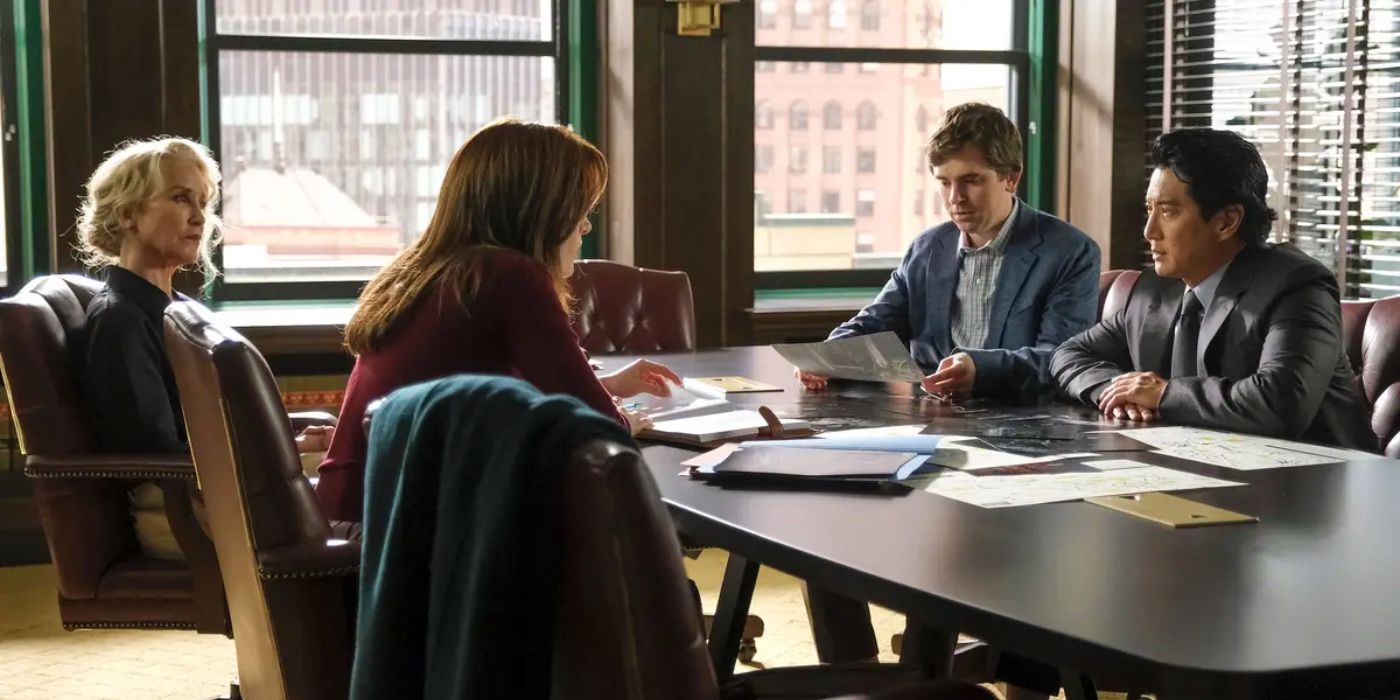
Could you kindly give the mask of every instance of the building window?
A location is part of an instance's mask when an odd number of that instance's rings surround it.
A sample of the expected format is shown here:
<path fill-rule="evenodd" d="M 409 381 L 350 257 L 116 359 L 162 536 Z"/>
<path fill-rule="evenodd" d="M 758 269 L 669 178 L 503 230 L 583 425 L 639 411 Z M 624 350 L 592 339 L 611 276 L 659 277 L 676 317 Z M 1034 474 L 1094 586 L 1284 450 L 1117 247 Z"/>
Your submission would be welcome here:
<path fill-rule="evenodd" d="M 789 146 L 789 172 L 797 174 L 805 173 L 807 170 L 807 149 L 803 146 Z"/>
<path fill-rule="evenodd" d="M 790 106 L 789 121 L 789 128 L 796 130 L 806 130 L 808 127 L 808 108 L 805 102 L 797 101 Z"/>
<path fill-rule="evenodd" d="M 840 192 L 833 190 L 824 190 L 822 196 L 821 209 L 821 213 L 834 214 L 840 212 Z"/>
<path fill-rule="evenodd" d="M 844 70 L 845 63 L 841 62 L 826 62 L 824 65 L 824 72 L 831 74 L 841 74 Z"/>
<path fill-rule="evenodd" d="M 844 30 L 847 26 L 847 4 L 845 0 L 829 0 L 827 16 L 827 28 L 835 30 Z"/>
<path fill-rule="evenodd" d="M 838 130 L 841 128 L 842 116 L 840 103 L 836 101 L 828 101 L 824 107 L 823 112 L 823 125 L 826 130 Z"/>
<path fill-rule="evenodd" d="M 841 150 L 839 146 L 825 146 L 823 149 L 823 172 L 827 174 L 839 174 L 841 170 Z"/>
<path fill-rule="evenodd" d="M 807 213 L 806 200 L 806 193 L 804 189 L 798 188 L 793 188 L 788 191 L 788 211 L 791 213 Z"/>
<path fill-rule="evenodd" d="M 857 171 L 860 173 L 872 173 L 876 172 L 876 151 L 872 148 L 862 147 L 857 149 Z"/>
<path fill-rule="evenodd" d="M 758 101 L 755 106 L 755 126 L 759 129 L 769 129 L 773 127 L 773 112 L 771 104 L 765 101 Z"/>
<path fill-rule="evenodd" d="M 810 62 L 800 61 L 791 63 L 791 73 L 806 73 L 810 72 Z"/>
<path fill-rule="evenodd" d="M 922 105 L 917 108 L 915 115 L 915 131 L 922 136 L 928 134 L 928 110 Z"/>
<path fill-rule="evenodd" d="M 861 130 L 872 130 L 876 129 L 877 123 L 877 111 L 873 102 L 867 101 L 862 101 L 857 109 L 857 128 Z"/>
<path fill-rule="evenodd" d="M 761 0 L 757 4 L 757 27 L 761 29 L 776 29 L 777 23 L 778 5 L 776 0 Z"/>
<path fill-rule="evenodd" d="M 322 298 L 354 298 L 361 284 L 421 234 L 438 192 L 417 192 L 419 184 L 441 185 L 441 168 L 472 132 L 504 114 L 542 122 L 567 122 L 568 106 L 561 88 L 567 68 L 556 64 L 556 57 L 569 55 L 566 37 L 554 30 L 561 0 L 500 3 L 360 3 L 310 14 L 283 2 L 252 3 L 233 0 L 211 0 L 203 59 L 217 80 L 208 82 L 209 143 L 224 168 L 222 275 L 213 290 L 215 300 Z M 421 181 L 418 170 L 427 165 L 433 174 Z"/>
<path fill-rule="evenodd" d="M 856 237 L 855 252 L 859 254 L 869 254 L 874 252 L 875 242 L 875 236 L 867 232 L 859 232 Z"/>
<path fill-rule="evenodd" d="M 925 211 L 925 194 L 924 190 L 920 189 L 914 192 L 913 203 L 913 214 L 919 217 L 923 216 Z"/>
<path fill-rule="evenodd" d="M 856 205 L 856 217 L 873 217 L 875 214 L 876 191 L 872 190 L 859 190 L 857 194 Z"/>
<path fill-rule="evenodd" d="M 771 170 L 773 159 L 773 146 L 766 144 L 756 146 L 754 155 L 755 157 L 755 174 L 766 174 Z"/>
<path fill-rule="evenodd" d="M 880 28 L 880 9 L 878 0 L 865 0 L 861 6 L 861 30 L 866 31 L 878 31 Z"/>
<path fill-rule="evenodd" d="M 755 70 L 759 73 L 771 73 L 776 71 L 776 63 L 771 61 L 755 61 Z"/>
<path fill-rule="evenodd" d="M 875 62 L 862 62 L 860 65 L 860 72 L 865 73 L 878 73 L 880 64 Z"/>
<path fill-rule="evenodd" d="M 755 212 L 756 217 L 761 220 L 771 213 L 771 205 L 763 191 L 757 190 L 754 192 Z"/>
<path fill-rule="evenodd" d="M 796 29 L 806 29 L 810 28 L 812 23 L 813 7 L 811 0 L 795 0 L 793 7 L 793 27 Z"/>

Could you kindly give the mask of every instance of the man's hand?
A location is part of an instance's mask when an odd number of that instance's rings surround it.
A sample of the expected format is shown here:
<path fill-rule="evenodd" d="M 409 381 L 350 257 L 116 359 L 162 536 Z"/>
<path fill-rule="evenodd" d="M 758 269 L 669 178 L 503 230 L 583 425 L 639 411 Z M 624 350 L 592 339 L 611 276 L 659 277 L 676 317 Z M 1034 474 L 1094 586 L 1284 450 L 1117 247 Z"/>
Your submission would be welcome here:
<path fill-rule="evenodd" d="M 828 378 L 822 375 L 806 372 L 794 367 L 794 375 L 801 383 L 806 390 L 813 391 L 822 391 L 827 388 Z"/>
<path fill-rule="evenodd" d="M 921 387 L 927 392 L 936 396 L 949 397 L 964 397 L 970 395 L 975 381 L 976 369 L 973 359 L 967 353 L 956 353 L 945 358 L 940 362 L 935 372 L 925 377 Z"/>
<path fill-rule="evenodd" d="M 1158 408 L 1168 380 L 1153 372 L 1130 372 L 1115 377 L 1101 395 L 1099 401 L 1099 408 L 1102 414 L 1111 418 L 1145 422 L 1152 422 L 1158 419 Z"/>

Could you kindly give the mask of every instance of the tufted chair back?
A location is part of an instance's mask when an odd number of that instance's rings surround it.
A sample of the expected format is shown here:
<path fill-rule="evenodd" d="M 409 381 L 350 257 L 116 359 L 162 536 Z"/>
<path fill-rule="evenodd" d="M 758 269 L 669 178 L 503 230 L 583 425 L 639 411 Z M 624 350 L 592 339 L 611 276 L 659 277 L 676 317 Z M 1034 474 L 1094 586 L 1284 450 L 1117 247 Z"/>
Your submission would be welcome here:
<path fill-rule="evenodd" d="M 639 268 L 605 260 L 584 260 L 576 263 L 570 285 L 576 300 L 574 327 L 583 348 L 591 354 L 636 354 L 692 351 L 695 347 L 695 325 L 693 297 L 688 276 L 682 272 L 671 272 Z"/>

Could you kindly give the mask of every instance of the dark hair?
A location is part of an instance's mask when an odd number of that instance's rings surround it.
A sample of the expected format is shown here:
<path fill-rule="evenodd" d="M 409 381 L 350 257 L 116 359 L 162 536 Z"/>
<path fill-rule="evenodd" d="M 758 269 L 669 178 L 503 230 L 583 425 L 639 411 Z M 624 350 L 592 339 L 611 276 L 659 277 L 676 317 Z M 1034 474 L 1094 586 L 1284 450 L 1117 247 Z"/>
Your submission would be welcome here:
<path fill-rule="evenodd" d="M 942 164 L 966 146 L 971 145 L 982 151 L 987 162 L 1000 177 L 1007 178 L 1022 172 L 1022 141 L 1016 125 L 1000 110 L 988 104 L 974 102 L 954 106 L 944 113 L 941 125 L 930 138 L 926 150 L 930 169 Z"/>
<path fill-rule="evenodd" d="M 1162 134 L 1153 142 L 1150 155 L 1151 164 L 1157 168 L 1168 168 L 1185 185 L 1190 196 L 1197 204 L 1203 219 L 1208 219 L 1227 206 L 1239 204 L 1244 212 L 1237 234 L 1247 245 L 1260 246 L 1266 241 L 1277 214 L 1267 205 L 1268 172 L 1257 148 L 1235 132 L 1204 128 L 1178 129 Z"/>

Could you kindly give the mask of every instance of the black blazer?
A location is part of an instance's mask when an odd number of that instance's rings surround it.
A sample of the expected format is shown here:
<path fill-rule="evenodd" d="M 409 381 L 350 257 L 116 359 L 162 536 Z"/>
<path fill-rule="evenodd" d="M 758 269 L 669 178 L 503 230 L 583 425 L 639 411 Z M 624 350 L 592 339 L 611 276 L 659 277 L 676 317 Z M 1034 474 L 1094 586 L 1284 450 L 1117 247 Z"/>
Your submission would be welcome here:
<path fill-rule="evenodd" d="M 1338 285 L 1331 271 L 1290 244 L 1244 249 L 1227 270 L 1202 321 L 1201 338 L 1205 343 L 1196 364 L 1209 376 L 1169 379 L 1158 411 L 1165 422 L 1332 444 L 1375 452 L 1379 444 L 1370 429 L 1369 410 L 1360 393 L 1344 348 Z M 1173 332 L 1185 289 L 1183 281 L 1160 277 L 1149 271 L 1143 273 L 1122 310 L 1062 344 L 1051 360 L 1051 372 L 1059 387 L 1072 398 L 1094 405 L 1111 378 L 1128 371 L 1151 371 L 1170 378 Z"/>

